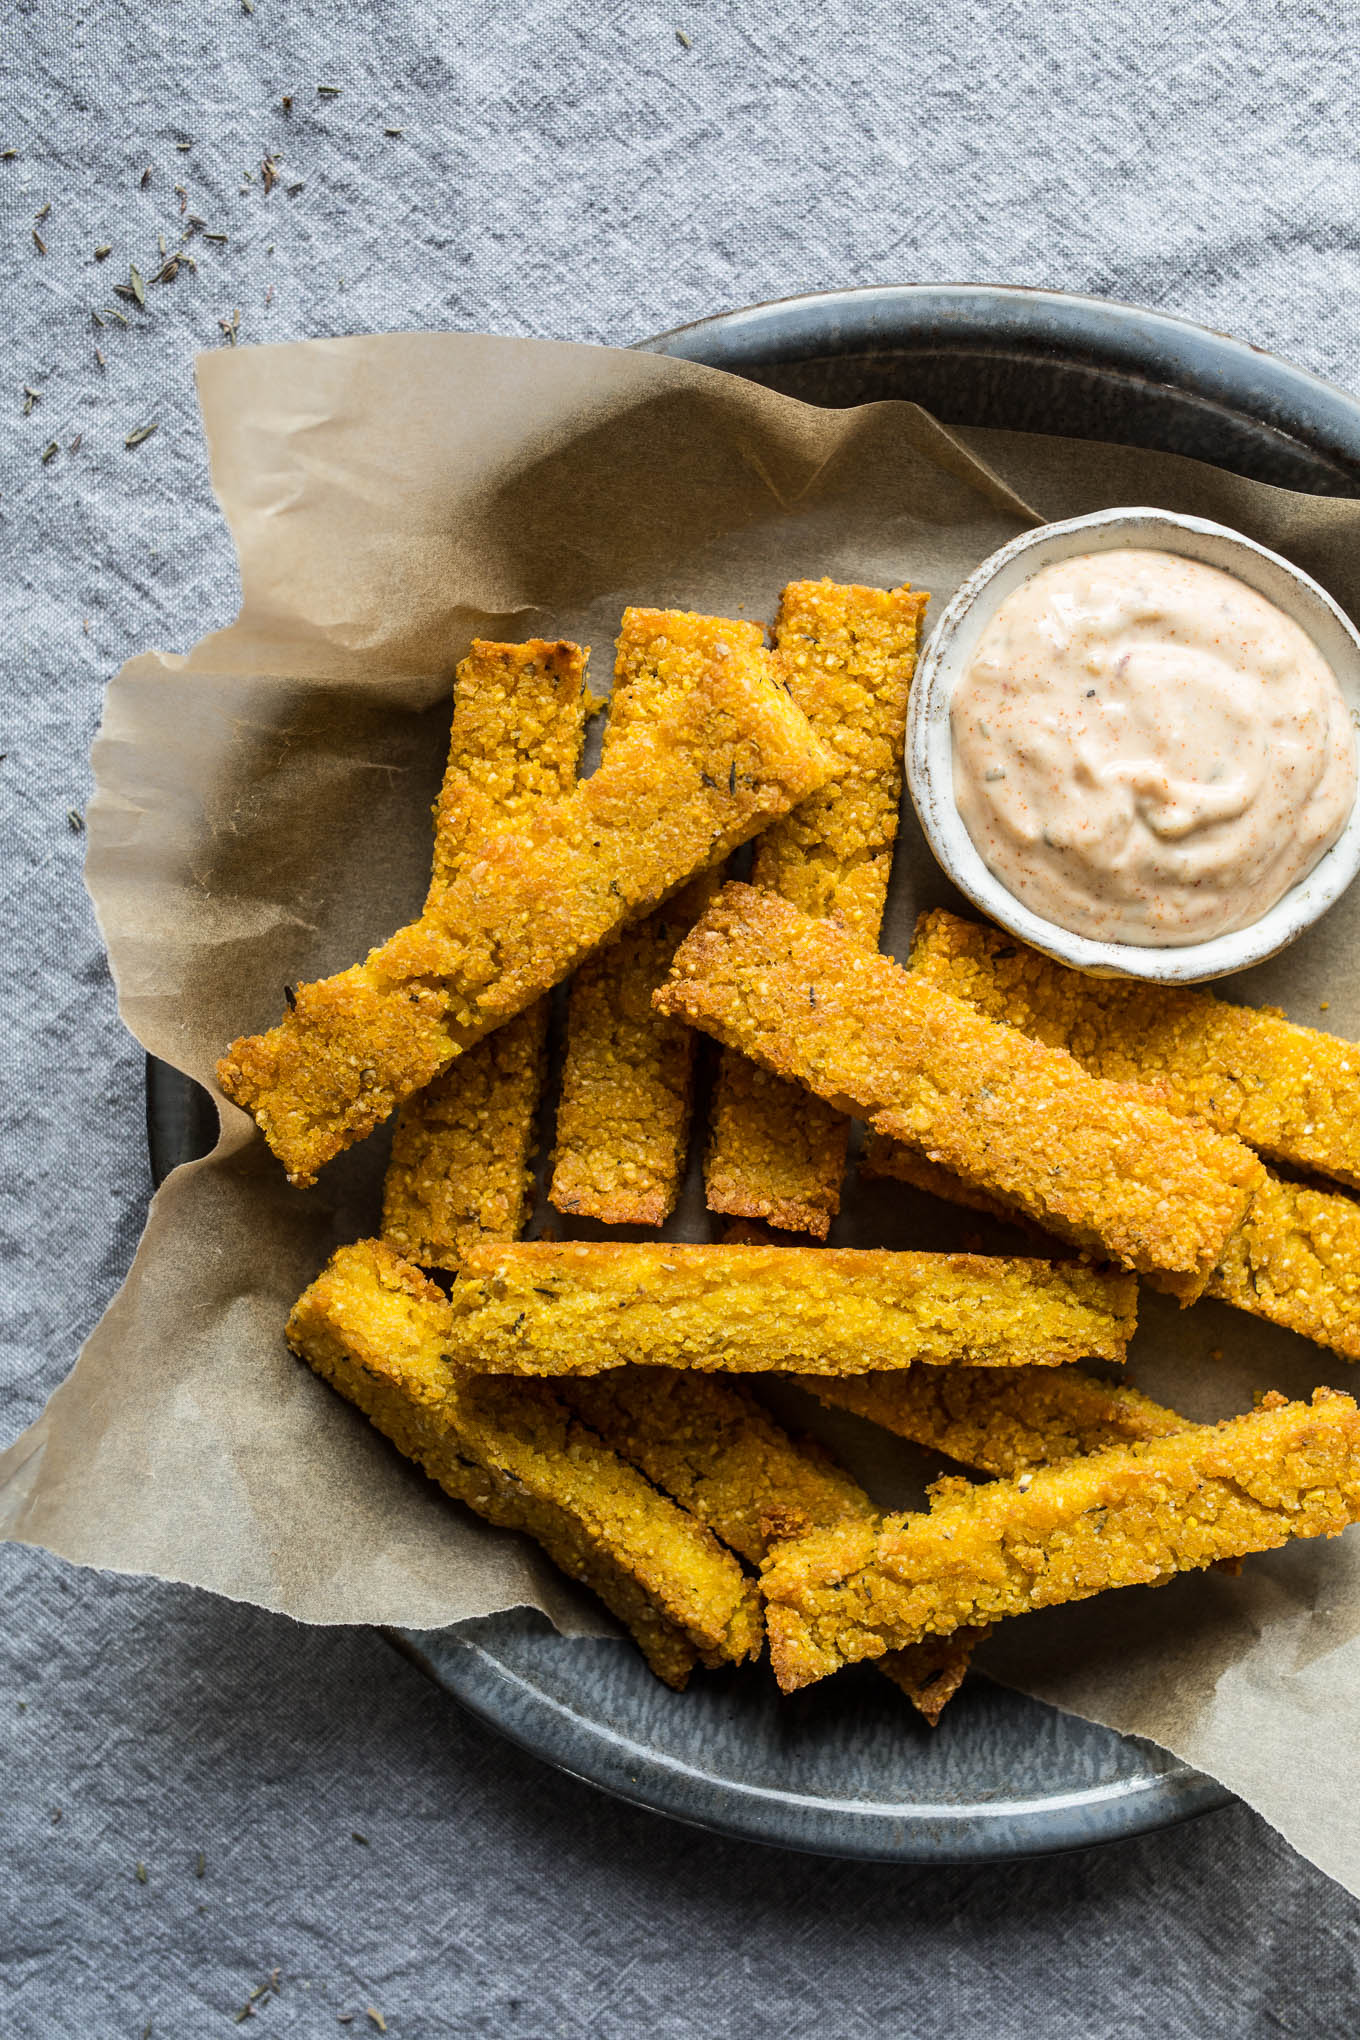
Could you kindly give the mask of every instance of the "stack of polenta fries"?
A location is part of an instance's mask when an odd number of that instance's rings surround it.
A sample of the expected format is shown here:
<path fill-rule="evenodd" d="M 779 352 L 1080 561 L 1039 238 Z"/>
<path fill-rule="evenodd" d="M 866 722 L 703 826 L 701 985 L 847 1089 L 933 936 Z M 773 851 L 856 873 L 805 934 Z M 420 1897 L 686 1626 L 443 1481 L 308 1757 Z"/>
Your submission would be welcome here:
<path fill-rule="evenodd" d="M 1124 1359 L 1142 1277 L 1188 1304 L 1205 1293 L 1360 1358 L 1360 1119 L 1360 1047 L 1206 995 L 1090 980 L 950 913 L 924 915 L 907 970 L 877 952 L 896 829 L 905 716 L 925 595 L 821 582 L 786 588 L 772 640 L 751 622 L 637 608 L 624 613 L 602 764 L 577 780 L 590 698 L 584 651 L 569 643 L 476 644 L 458 669 L 450 760 L 437 807 L 432 881 L 422 916 L 339 977 L 297 987 L 278 1026 L 232 1044 L 217 1071 L 298 1184 L 396 1112 L 379 1237 L 339 1249 L 290 1314 L 291 1346 L 451 1495 L 495 1523 L 527 1531 L 629 1628 L 656 1674 L 678 1689 L 696 1667 L 769 1655 L 785 1691 L 872 1659 L 934 1723 L 994 1621 L 1341 1529 L 1360 1516 L 1360 1410 L 1329 1390 L 1206 1427 L 1080 1366 Z M 530 1156 L 544 1075 L 548 993 L 574 972 L 550 1198 L 569 1217 L 659 1227 L 674 1208 L 690 1135 L 696 1028 L 721 1042 L 705 1170 L 709 1209 L 739 1221 L 722 1245 L 524 1241 Z M 1032 1229 L 1033 1258 L 779 1246 L 756 1224 L 824 1241 L 839 1204 L 851 1114 L 871 1127 L 864 1167 Z M 820 1446 L 782 1430 L 745 1377 L 774 1374 L 988 1478 L 940 1480 L 927 1511 L 886 1516 Z M 722 884 L 724 859 L 755 838 L 751 885 Z"/>

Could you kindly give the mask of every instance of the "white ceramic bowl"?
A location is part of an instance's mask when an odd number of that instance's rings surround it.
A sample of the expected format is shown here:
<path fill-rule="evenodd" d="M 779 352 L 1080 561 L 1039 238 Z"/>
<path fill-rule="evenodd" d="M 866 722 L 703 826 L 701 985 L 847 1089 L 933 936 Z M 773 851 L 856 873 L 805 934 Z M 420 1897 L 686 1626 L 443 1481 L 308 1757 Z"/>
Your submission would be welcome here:
<path fill-rule="evenodd" d="M 958 590 L 926 644 L 912 688 L 907 729 L 906 769 L 911 795 L 930 847 L 948 877 L 988 918 L 1052 957 L 1090 974 L 1166 983 L 1194 983 L 1227 975 L 1259 963 L 1291 943 L 1337 900 L 1360 871 L 1360 801 L 1356 802 L 1337 842 L 1265 915 L 1241 930 L 1185 946 L 1155 948 L 1100 941 L 1070 933 L 1027 908 L 990 872 L 968 834 L 954 801 L 950 704 L 954 688 L 993 612 L 1020 584 L 1045 567 L 1075 555 L 1130 547 L 1169 551 L 1226 571 L 1273 602 L 1303 628 L 1331 666 L 1353 721 L 1360 724 L 1360 634 L 1320 585 L 1283 558 L 1229 528 L 1195 517 L 1149 508 L 1104 510 L 1026 532 L 983 562 Z"/>

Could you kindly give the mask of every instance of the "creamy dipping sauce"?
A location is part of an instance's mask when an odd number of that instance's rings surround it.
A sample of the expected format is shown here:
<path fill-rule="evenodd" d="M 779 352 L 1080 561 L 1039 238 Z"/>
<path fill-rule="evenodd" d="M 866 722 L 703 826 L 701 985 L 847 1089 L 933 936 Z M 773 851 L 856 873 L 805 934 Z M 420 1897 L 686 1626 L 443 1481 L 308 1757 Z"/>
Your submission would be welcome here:
<path fill-rule="evenodd" d="M 955 804 L 974 844 L 995 878 L 1034 912 L 1075 934 L 1147 947 L 1188 945 L 1242 928 L 1260 918 L 1337 841 L 1355 800 L 1356 768 L 1353 727 L 1333 671 L 1302 628 L 1264 597 L 1225 572 L 1173 553 L 1124 549 L 1075 557 L 1041 569 L 1003 601 L 986 626 L 951 698 Z"/>

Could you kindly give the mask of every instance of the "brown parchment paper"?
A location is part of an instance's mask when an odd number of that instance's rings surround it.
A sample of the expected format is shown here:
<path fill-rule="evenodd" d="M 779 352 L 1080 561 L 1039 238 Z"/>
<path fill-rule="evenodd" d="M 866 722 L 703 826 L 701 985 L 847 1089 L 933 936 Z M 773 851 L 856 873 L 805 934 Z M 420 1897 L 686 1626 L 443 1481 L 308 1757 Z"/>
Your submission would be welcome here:
<path fill-rule="evenodd" d="M 607 685 L 619 610 L 632 601 L 770 618 L 785 580 L 815 575 L 930 587 L 936 615 L 972 565 L 1029 523 L 1123 502 L 1215 516 L 1289 555 L 1360 615 L 1360 504 L 1296 496 L 1170 456 L 1016 434 L 948 431 L 906 403 L 826 413 L 696 365 L 620 350 L 464 335 L 392 335 L 219 352 L 198 365 L 214 482 L 240 558 L 240 618 L 181 657 L 152 652 L 113 680 L 95 749 L 87 875 L 128 1026 L 148 1049 L 206 1083 L 224 1043 L 277 1018 L 284 983 L 340 969 L 419 909 L 428 870 L 429 806 L 443 768 L 454 666 L 473 636 L 567 635 L 594 646 L 594 687 Z M 291 1191 L 244 1115 L 224 1105 L 221 1145 L 158 1192 L 130 1276 L 39 1421 L 0 1459 L 0 1533 L 86 1564 L 191 1582 L 308 1620 L 434 1627 L 515 1604 L 537 1605 L 565 1630 L 606 1632 L 609 1622 L 520 1538 L 489 1529 L 447 1502 L 284 1349 L 286 1309 L 335 1244 L 375 1230 L 385 1136 L 349 1151 L 308 1192 Z M 1004 1625 L 985 1660 L 996 1675 L 1072 1711 L 1157 1741 L 1226 1782 L 1330 1874 L 1360 1892 L 1360 1533 L 1251 1560 L 1237 1581 L 1212 1572 Z M 1194 1417 L 1247 1409 L 1256 1389 L 1356 1385 L 1345 1362 L 1214 1303 L 1184 1313 L 1146 1294 L 1130 1377 Z M 1360 1036 L 1359 889 L 1289 953 L 1224 989 Z M 897 1186 L 854 1183 L 833 1237 L 847 1244 L 950 1246 L 979 1234 L 979 1221 Z M 885 941 L 904 955 L 916 911 L 951 897 L 906 812 Z M 845 1420 L 831 1428 L 883 1502 L 913 1500 L 926 1462 Z M 694 1173 L 671 1234 L 711 1237 Z"/>

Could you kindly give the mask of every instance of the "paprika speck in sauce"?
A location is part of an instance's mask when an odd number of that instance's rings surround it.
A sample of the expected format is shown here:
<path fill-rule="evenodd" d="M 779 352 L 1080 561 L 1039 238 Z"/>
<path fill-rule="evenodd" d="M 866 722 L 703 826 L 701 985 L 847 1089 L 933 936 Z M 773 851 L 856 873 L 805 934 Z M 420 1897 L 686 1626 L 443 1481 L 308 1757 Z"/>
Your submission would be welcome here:
<path fill-rule="evenodd" d="M 1303 629 L 1266 598 L 1230 574 L 1175 553 L 1130 548 L 1078 556 L 1043 568 L 1008 596 L 987 623 L 951 699 L 954 797 L 965 828 L 989 869 L 1016 899 L 1053 924 L 1091 939 L 1154 947 L 1202 942 L 1254 923 L 1315 865 L 1341 834 L 1356 796 L 1353 726 L 1333 671 Z"/>

